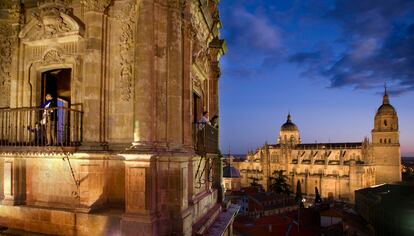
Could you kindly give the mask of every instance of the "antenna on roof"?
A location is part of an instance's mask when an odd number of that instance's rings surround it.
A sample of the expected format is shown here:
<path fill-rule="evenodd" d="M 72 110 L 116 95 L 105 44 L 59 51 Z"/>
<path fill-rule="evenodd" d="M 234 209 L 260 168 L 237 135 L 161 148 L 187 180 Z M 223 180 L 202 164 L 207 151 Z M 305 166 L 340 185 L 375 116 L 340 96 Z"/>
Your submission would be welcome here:
<path fill-rule="evenodd" d="M 230 147 L 230 143 L 228 146 L 228 165 L 231 166 L 231 156 Z"/>

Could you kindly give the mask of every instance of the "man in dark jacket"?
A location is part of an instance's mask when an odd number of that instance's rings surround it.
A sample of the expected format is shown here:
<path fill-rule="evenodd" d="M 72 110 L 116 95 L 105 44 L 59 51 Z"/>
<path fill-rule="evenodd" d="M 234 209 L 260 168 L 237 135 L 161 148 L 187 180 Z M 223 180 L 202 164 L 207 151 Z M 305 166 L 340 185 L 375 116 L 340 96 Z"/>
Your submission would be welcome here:
<path fill-rule="evenodd" d="M 47 145 L 51 145 L 55 144 L 56 140 L 56 110 L 53 108 L 56 108 L 56 104 L 51 94 L 47 94 L 45 98 L 46 100 L 39 108 L 43 108 L 42 113 L 42 118 L 40 122 L 44 129 L 46 134 L 46 141 Z"/>

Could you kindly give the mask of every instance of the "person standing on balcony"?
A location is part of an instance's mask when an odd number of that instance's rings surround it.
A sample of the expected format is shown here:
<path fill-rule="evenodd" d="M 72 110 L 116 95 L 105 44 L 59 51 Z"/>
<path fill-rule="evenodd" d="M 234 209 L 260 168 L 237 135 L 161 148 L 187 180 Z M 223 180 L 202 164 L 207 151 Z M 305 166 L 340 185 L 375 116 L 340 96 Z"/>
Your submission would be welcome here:
<path fill-rule="evenodd" d="M 217 129 L 218 127 L 218 121 L 219 123 L 218 115 L 214 115 L 212 119 L 210 120 L 211 126 Z"/>
<path fill-rule="evenodd" d="M 209 120 L 209 115 L 207 111 L 204 111 L 201 118 L 200 119 L 198 123 L 199 123 L 199 128 L 200 130 L 204 128 L 206 124 L 211 125 L 210 121 Z"/>
<path fill-rule="evenodd" d="M 56 104 L 51 94 L 47 94 L 45 98 L 47 100 L 39 107 L 44 109 L 42 114 L 42 118 L 40 122 L 42 125 L 46 133 L 46 144 L 49 145 L 53 145 L 56 140 L 56 135 L 55 131 L 56 125 L 55 126 L 56 118 L 56 113 L 54 109 L 56 106 Z"/>

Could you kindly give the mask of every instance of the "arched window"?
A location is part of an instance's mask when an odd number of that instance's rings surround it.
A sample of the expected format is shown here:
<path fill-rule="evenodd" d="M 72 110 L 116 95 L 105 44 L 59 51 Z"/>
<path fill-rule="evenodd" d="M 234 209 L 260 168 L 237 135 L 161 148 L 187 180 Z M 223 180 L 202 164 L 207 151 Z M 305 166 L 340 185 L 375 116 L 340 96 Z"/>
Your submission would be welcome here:
<path fill-rule="evenodd" d="M 391 143 L 391 139 L 390 140 L 389 138 L 388 143 Z"/>
<path fill-rule="evenodd" d="M 384 126 L 385 126 L 389 125 L 387 124 L 387 120 L 384 120 Z"/>
<path fill-rule="evenodd" d="M 381 142 L 379 143 L 382 143 L 382 139 L 378 140 Z"/>

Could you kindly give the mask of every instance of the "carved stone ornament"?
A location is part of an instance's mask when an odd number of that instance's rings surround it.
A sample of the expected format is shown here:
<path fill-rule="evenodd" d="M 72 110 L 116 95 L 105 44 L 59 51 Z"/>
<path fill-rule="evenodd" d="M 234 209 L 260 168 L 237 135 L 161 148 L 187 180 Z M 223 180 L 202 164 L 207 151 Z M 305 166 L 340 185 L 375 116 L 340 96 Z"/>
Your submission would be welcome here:
<path fill-rule="evenodd" d="M 5 9 L 8 9 L 8 11 L 10 19 L 15 20 L 19 20 L 21 14 L 21 8 L 20 1 L 9 1 L 9 6 Z"/>
<path fill-rule="evenodd" d="M 70 10 L 68 7 L 69 1 L 65 0 L 45 0 L 38 2 L 38 12 L 33 13 L 33 17 L 31 21 L 26 24 L 20 32 L 19 37 L 27 41 L 33 41 L 43 39 L 53 38 L 74 35 L 78 35 L 83 33 L 83 29 L 77 22 L 74 18 L 70 16 Z"/>
<path fill-rule="evenodd" d="M 43 57 L 43 59 L 41 63 L 46 65 L 53 64 L 60 64 L 64 62 L 64 59 L 59 51 L 53 49 L 46 52 L 46 53 Z"/>
<path fill-rule="evenodd" d="M 87 13 L 89 11 L 98 12 L 104 12 L 104 10 L 108 7 L 111 2 L 111 0 L 81 0 L 81 3 Z"/>
<path fill-rule="evenodd" d="M 193 77 L 192 80 L 193 88 L 198 89 L 201 91 L 202 89 L 201 81 L 196 77 Z"/>
<path fill-rule="evenodd" d="M 135 17 L 137 13 L 137 7 L 134 1 L 130 1 L 122 6 L 119 12 L 115 17 L 120 23 L 121 28 L 121 32 L 119 40 L 120 58 L 120 78 L 119 85 L 121 92 L 121 99 L 124 101 L 130 101 L 133 96 L 133 78 L 134 72 L 133 68 L 134 56 L 134 49 L 133 45 L 135 40 L 135 34 L 134 30 L 135 26 Z"/>
<path fill-rule="evenodd" d="M 0 107 L 8 106 L 8 102 L 10 97 L 10 92 L 11 72 L 12 58 L 14 45 L 16 41 L 15 34 L 12 27 L 8 24 L 1 24 L 0 27 Z"/>

